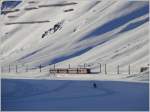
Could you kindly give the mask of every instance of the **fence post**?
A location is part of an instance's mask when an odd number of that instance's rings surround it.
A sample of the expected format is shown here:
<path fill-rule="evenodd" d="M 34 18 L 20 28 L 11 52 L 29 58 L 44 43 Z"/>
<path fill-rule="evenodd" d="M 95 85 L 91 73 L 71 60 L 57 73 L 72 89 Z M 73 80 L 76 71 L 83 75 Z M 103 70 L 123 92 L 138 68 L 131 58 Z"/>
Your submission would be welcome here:
<path fill-rule="evenodd" d="M 117 69 L 117 74 L 120 74 L 119 68 L 120 66 L 118 64 Z"/>
<path fill-rule="evenodd" d="M 9 73 L 10 71 L 10 63 L 9 65 Z"/>
<path fill-rule="evenodd" d="M 18 67 L 17 69 L 18 66 L 16 64 L 16 74 L 18 71 Z"/>
<path fill-rule="evenodd" d="M 107 74 L 107 67 L 105 63 L 105 74 Z"/>
<path fill-rule="evenodd" d="M 70 63 L 69 65 L 69 70 L 70 68 Z"/>
<path fill-rule="evenodd" d="M 128 74 L 130 75 L 131 74 L 130 69 L 130 65 L 129 63 L 128 70 Z"/>
<path fill-rule="evenodd" d="M 100 66 L 100 71 L 99 71 L 101 74 L 101 62 L 100 64 L 99 68 Z"/>

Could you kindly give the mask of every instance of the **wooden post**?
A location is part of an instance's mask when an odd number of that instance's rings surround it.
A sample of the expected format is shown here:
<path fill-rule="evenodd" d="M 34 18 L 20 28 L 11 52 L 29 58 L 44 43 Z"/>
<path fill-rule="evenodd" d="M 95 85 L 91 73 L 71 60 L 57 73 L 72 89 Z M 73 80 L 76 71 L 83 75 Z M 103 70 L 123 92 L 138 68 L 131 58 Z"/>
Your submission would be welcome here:
<path fill-rule="evenodd" d="M 107 74 L 107 65 L 105 63 L 105 74 Z"/>
<path fill-rule="evenodd" d="M 100 66 L 100 71 L 99 71 L 101 74 L 101 62 L 100 64 L 99 68 Z"/>
<path fill-rule="evenodd" d="M 129 63 L 128 70 L 128 74 L 130 75 L 131 74 L 130 71 L 130 65 Z"/>
<path fill-rule="evenodd" d="M 120 74 L 119 68 L 119 64 L 117 67 L 117 74 Z"/>
<path fill-rule="evenodd" d="M 18 71 L 17 65 L 16 64 L 16 74 Z"/>

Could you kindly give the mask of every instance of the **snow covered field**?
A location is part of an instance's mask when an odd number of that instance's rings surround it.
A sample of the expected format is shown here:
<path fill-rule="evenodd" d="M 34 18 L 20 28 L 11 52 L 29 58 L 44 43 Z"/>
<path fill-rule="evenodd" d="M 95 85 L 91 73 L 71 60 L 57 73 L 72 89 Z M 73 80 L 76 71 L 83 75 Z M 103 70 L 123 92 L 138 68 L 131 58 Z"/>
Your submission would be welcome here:
<path fill-rule="evenodd" d="M 61 80 L 63 81 L 57 80 L 45 80 L 11 79 L 7 79 L 3 80 L 2 78 L 2 110 L 11 110 L 15 111 L 20 110 L 54 110 L 58 111 L 61 110 L 67 111 L 66 110 L 72 111 L 71 110 L 77 111 L 85 110 L 83 111 L 92 110 L 90 111 L 99 110 L 103 110 L 101 111 L 107 110 L 107 111 L 111 110 L 118 111 L 116 110 L 136 111 L 148 111 L 149 102 L 148 98 L 149 94 L 149 90 L 148 83 L 139 83 L 111 81 L 85 81 Z M 97 88 L 93 88 L 93 82 L 97 83 Z"/>
<path fill-rule="evenodd" d="M 30 3 L 30 0 L 27 0 L 16 3 L 12 6 L 10 4 L 3 7 L 2 13 L 0 17 L 1 21 L 1 31 L 0 35 L 1 39 L 0 49 L 1 53 L 0 58 L 1 65 L 4 69 L 4 72 L 8 72 L 5 66 L 12 65 L 20 65 L 20 71 L 24 66 L 28 66 L 34 68 L 38 67 L 41 63 L 46 68 L 44 69 L 49 69 L 48 65 L 59 64 L 62 68 L 69 64 L 73 67 L 77 67 L 85 63 L 93 70 L 99 69 L 99 63 L 106 64 L 110 66 L 114 66 L 111 71 L 117 71 L 114 69 L 118 64 L 122 70 L 127 69 L 128 65 L 131 64 L 135 71 L 140 71 L 140 67 L 148 66 L 148 47 L 149 41 L 148 36 L 149 6 L 148 1 L 112 1 L 106 0 L 102 1 L 94 0 L 96 1 L 84 0 L 71 0 L 67 1 L 59 0 L 50 0 L 52 1 L 44 0 L 37 0 Z M 2 72 L 2 77 L 7 77 L 12 78 L 15 76 L 7 74 Z M 16 77 L 21 78 L 27 77 L 24 75 L 16 74 L 15 78 Z M 4 11 L 10 10 L 13 12 L 4 12 Z M 30 72 L 30 79 L 32 75 Z M 39 75 L 40 73 L 36 74 Z"/>
<path fill-rule="evenodd" d="M 116 0 L 28 0 L 6 1 L 0 1 L 1 12 L 0 19 L 0 59 L 2 88 L 2 109 L 5 110 L 148 110 L 148 93 L 149 71 L 149 7 L 149 1 L 138 1 Z M 59 68 L 66 68 L 70 64 L 72 68 L 82 68 L 86 63 L 86 67 L 91 69 L 92 73 L 90 74 L 53 74 L 49 73 L 49 69 L 54 67 L 54 65 Z M 96 82 L 99 87 L 95 89 L 91 87 L 91 82 Z M 105 73 L 104 66 L 107 65 L 107 74 Z M 39 71 L 39 66 L 42 65 L 42 72 Z M 141 72 L 141 68 L 143 68 L 146 67 L 145 71 Z M 102 71 L 100 74 L 100 63 L 102 66 Z M 119 64 L 119 73 L 117 75 L 117 68 Z M 129 71 L 129 65 L 131 70 L 131 74 Z M 16 64 L 18 70 L 16 73 Z M 26 67 L 28 67 L 28 72 L 26 71 Z"/>

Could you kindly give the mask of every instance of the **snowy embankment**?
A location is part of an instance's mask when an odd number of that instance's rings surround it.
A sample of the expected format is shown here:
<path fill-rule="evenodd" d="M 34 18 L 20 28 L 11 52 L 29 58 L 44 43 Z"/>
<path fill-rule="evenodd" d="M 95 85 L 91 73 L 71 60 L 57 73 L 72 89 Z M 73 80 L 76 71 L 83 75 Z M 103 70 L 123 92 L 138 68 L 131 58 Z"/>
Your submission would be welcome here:
<path fill-rule="evenodd" d="M 93 80 L 119 80 L 142 81 L 148 81 L 149 72 L 140 73 L 140 67 L 144 67 L 147 66 L 149 58 L 148 50 L 149 50 L 148 46 L 149 42 L 148 34 L 149 18 L 149 3 L 146 1 L 107 1 L 109 0 L 99 1 L 84 0 L 82 1 L 74 0 L 70 0 L 66 1 L 60 0 L 50 1 L 46 0 L 40 1 L 38 0 L 34 3 L 28 3 L 28 1 L 23 1 L 12 10 L 19 9 L 19 11 L 9 13 L 0 17 L 1 21 L 0 38 L 1 36 L 0 53 L 0 62 L 3 67 L 4 71 L 2 74 L 2 78 L 17 78 L 44 79 L 48 79 Z M 125 70 L 130 63 L 133 67 L 134 71 L 138 71 L 138 73 L 129 75 L 129 74 L 124 75 L 122 74 L 118 75 L 108 74 L 106 75 L 102 73 L 101 74 L 75 75 L 69 75 L 57 74 L 54 78 L 50 78 L 53 74 L 31 70 L 27 73 L 23 73 L 23 68 L 19 68 L 22 72 L 16 73 L 8 73 L 7 65 L 18 65 L 29 66 L 36 69 L 41 63 L 48 72 L 48 65 L 56 64 L 61 65 L 62 68 L 69 64 L 73 67 L 77 67 L 84 64 L 84 62 L 88 64 L 92 70 L 98 71 L 99 67 L 99 63 L 103 64 L 107 64 L 114 67 L 109 71 L 116 71 L 115 67 L 120 64 L 120 69 Z M 34 9 L 29 10 L 25 10 L 25 9 L 34 7 Z M 56 24 L 60 28 L 55 29 Z M 15 67 L 10 69 L 14 71 Z"/>
<path fill-rule="evenodd" d="M 147 72 L 136 74 L 130 74 L 132 75 L 124 74 L 106 74 L 102 73 L 98 74 L 58 74 L 42 73 L 36 72 L 33 72 L 29 73 L 3 73 L 2 78 L 7 79 L 33 79 L 37 80 L 41 79 L 46 80 L 84 80 L 82 81 L 86 80 L 90 80 L 105 81 L 117 81 L 134 82 L 148 83 L 149 81 L 149 72 Z"/>

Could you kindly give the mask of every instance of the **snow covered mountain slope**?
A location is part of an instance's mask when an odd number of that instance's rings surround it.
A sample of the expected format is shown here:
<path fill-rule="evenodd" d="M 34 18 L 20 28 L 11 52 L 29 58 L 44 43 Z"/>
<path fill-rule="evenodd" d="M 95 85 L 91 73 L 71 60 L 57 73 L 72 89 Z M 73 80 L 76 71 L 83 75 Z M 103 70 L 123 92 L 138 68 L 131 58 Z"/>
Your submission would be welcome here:
<path fill-rule="evenodd" d="M 149 1 L 128 1 L 122 0 L 118 1 L 106 0 L 99 1 L 99 0 L 42 0 L 36 0 L 31 2 L 30 0 L 24 0 L 14 8 L 11 9 L 12 11 L 0 15 L 1 23 L 0 35 L 1 39 L 0 51 L 0 59 L 2 66 L 12 65 L 15 64 L 26 65 L 34 67 L 37 67 L 41 64 L 46 67 L 49 65 L 57 64 L 63 67 L 69 64 L 73 66 L 82 65 L 80 64 L 88 63 L 92 69 L 99 69 L 99 63 L 103 64 L 107 64 L 111 66 L 119 65 L 123 68 L 128 66 L 130 64 L 133 66 L 147 66 L 149 59 L 149 47 L 148 49 L 149 40 L 148 36 L 149 32 L 148 28 L 149 24 Z M 134 67 L 137 71 L 139 68 Z M 3 9 L 4 12 L 8 10 Z"/>

